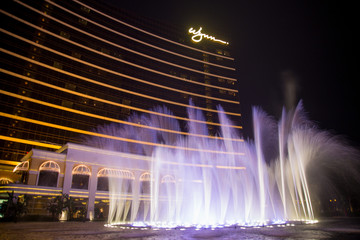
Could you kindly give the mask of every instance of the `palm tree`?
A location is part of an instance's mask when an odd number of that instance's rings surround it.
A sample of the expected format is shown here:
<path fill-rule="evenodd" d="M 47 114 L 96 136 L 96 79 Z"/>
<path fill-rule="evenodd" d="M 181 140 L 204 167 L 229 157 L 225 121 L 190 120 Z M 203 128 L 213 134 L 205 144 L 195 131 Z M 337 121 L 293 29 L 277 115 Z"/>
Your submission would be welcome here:
<path fill-rule="evenodd" d="M 27 205 L 29 198 L 27 195 L 17 196 L 14 193 L 14 191 L 10 192 L 12 193 L 8 192 L 8 201 L 3 203 L 1 207 L 0 212 L 4 217 L 4 220 L 9 221 L 14 220 L 12 221 L 17 222 L 18 218 L 19 217 L 27 213 L 28 212 Z"/>
<path fill-rule="evenodd" d="M 68 194 L 64 194 L 62 193 L 61 195 L 54 198 L 48 203 L 47 209 L 52 215 L 52 219 L 55 220 L 59 220 L 60 215 L 61 215 L 64 210 L 69 210 L 67 211 L 71 212 L 71 201 Z"/>

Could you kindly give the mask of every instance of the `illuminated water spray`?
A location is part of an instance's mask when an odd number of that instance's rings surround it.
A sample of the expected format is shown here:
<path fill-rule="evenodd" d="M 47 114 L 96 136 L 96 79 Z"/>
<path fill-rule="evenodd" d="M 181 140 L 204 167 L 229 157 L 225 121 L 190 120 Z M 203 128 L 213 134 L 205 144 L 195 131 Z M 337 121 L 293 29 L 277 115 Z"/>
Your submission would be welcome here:
<path fill-rule="evenodd" d="M 307 169 L 320 155 L 322 160 L 334 155 L 335 151 L 327 150 L 330 142 L 335 149 L 338 143 L 317 129 L 304 117 L 301 102 L 294 111 L 288 113 L 284 112 L 278 124 L 258 108 L 253 108 L 254 141 L 243 141 L 234 129 L 230 120 L 222 113 L 223 109 L 219 107 L 219 121 L 221 125 L 217 137 L 209 136 L 204 117 L 202 111 L 188 108 L 188 134 L 178 134 L 181 130 L 179 122 L 171 118 L 154 115 L 133 115 L 128 120 L 148 127 L 111 125 L 100 127 L 96 131 L 106 134 L 154 143 L 158 145 L 142 145 L 130 142 L 125 142 L 93 137 L 87 139 L 87 143 L 100 148 L 149 156 L 151 160 L 134 163 L 133 169 L 141 169 L 144 173 L 140 176 L 126 175 L 110 178 L 109 185 L 110 200 L 109 223 L 144 223 L 151 225 L 168 227 L 183 226 L 209 226 L 229 224 L 258 225 L 291 219 L 304 219 L 313 220 L 314 216 L 308 182 Z M 157 107 L 155 111 L 167 114 L 172 114 L 165 107 Z M 123 160 L 119 159 L 119 169 Z M 158 129 L 167 129 L 172 131 L 162 131 Z"/>

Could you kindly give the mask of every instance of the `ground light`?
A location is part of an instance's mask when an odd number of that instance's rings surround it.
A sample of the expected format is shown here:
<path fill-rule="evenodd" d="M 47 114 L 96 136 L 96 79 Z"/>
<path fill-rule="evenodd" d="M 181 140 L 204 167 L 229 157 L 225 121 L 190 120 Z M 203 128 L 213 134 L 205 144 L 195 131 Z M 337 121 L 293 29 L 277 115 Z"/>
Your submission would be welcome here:
<path fill-rule="evenodd" d="M 239 228 L 242 229 L 265 228 L 274 228 L 295 227 L 296 225 L 307 224 L 315 224 L 319 222 L 318 220 L 307 220 L 301 219 L 303 220 L 291 220 L 287 221 L 281 220 L 268 221 L 264 222 L 257 221 L 241 223 L 229 224 L 224 224 L 204 225 L 196 224 L 192 225 L 188 224 L 182 225 L 177 225 L 173 223 L 157 223 L 153 224 L 144 222 L 122 223 L 113 223 L 105 224 L 104 226 L 111 228 L 128 229 L 147 230 L 151 229 L 155 231 L 162 229 L 163 230 L 178 230 L 182 231 L 189 230 L 197 230 L 195 231 L 204 230 L 229 229 L 235 229 Z"/>

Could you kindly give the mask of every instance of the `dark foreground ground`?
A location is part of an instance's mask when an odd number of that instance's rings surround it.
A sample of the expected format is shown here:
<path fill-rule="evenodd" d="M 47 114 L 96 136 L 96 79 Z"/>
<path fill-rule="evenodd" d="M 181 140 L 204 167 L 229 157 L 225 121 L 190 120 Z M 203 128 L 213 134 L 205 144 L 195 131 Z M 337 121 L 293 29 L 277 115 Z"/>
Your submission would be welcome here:
<path fill-rule="evenodd" d="M 111 228 L 105 227 L 103 222 L 29 222 L 7 223 L 0 223 L 0 240 L 15 239 L 23 240 L 68 239 L 84 239 L 88 240 L 97 239 L 189 239 L 257 239 L 261 240 L 284 239 L 360 239 L 360 218 L 332 218 L 320 220 L 319 223 L 311 225 L 301 224 L 283 227 L 279 226 L 243 229 L 239 227 L 226 228 L 214 230 L 208 229 L 199 230 L 191 229 L 182 230 L 178 229 L 167 230 L 163 229 L 159 230 L 153 229 L 133 229 Z"/>

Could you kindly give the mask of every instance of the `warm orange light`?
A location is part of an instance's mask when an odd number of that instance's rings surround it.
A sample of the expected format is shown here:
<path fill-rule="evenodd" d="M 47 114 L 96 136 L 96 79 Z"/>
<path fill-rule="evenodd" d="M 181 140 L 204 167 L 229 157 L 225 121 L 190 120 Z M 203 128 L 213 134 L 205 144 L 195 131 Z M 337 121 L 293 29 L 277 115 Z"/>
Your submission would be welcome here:
<path fill-rule="evenodd" d="M 247 167 L 232 166 L 216 166 L 216 168 L 223 169 L 239 170 L 245 170 L 246 168 Z"/>
<path fill-rule="evenodd" d="M 15 186 L 0 186 L 0 189 L 19 189 L 34 190 L 50 191 L 55 192 L 62 192 L 62 190 L 60 189 L 54 189 L 38 188 L 29 187 L 23 186 L 25 187 Z"/>
<path fill-rule="evenodd" d="M 50 144 L 43 143 L 29 140 L 22 139 L 10 137 L 5 136 L 1 135 L 0 134 L 0 139 L 2 140 L 16 142 L 32 145 L 36 146 L 47 147 L 45 148 L 60 149 L 61 147 L 61 146 Z"/>
<path fill-rule="evenodd" d="M 25 191 L 18 190 L 14 191 L 14 193 L 19 194 L 31 194 L 46 195 L 55 196 L 59 196 L 62 194 L 60 193 L 51 193 L 43 192 L 29 191 Z M 0 193 L 6 193 L 9 191 L 7 190 L 0 190 Z"/>
<path fill-rule="evenodd" d="M 45 122 L 27 118 L 9 114 L 0 112 L 0 116 L 1 116 L 18 120 L 23 121 L 30 122 L 36 124 L 50 127 L 78 133 L 83 134 L 100 137 L 111 139 L 128 142 L 146 145 L 174 149 L 178 149 L 190 151 L 196 151 L 214 153 L 219 154 L 242 155 L 245 153 L 229 152 L 219 151 L 207 149 L 203 149 L 191 148 L 176 146 L 157 143 L 154 143 L 137 140 L 119 137 L 104 134 L 77 129 L 64 126 Z M 0 137 L 4 137 L 6 136 L 2 136 Z"/>
<path fill-rule="evenodd" d="M 18 74 L 4 69 L 0 69 L 1 72 L 29 81 L 45 86 L 65 92 L 66 92 L 83 97 L 93 99 L 97 101 L 101 101 L 106 103 L 139 111 L 143 112 L 147 111 L 151 113 L 151 111 L 145 110 L 140 108 L 136 108 L 126 105 L 117 103 L 96 98 L 89 95 L 79 93 L 68 89 L 45 83 L 41 81 Z M 139 96 L 172 104 L 177 105 L 184 107 L 188 107 L 198 109 L 205 111 L 219 113 L 223 113 L 228 115 L 241 116 L 241 114 L 237 113 L 228 112 L 224 112 L 212 109 L 188 105 L 160 99 L 153 97 L 134 93 Z M 1 48 L 0 50 L 16 57 L 20 58 L 24 60 L 31 61 L 41 66 L 50 68 L 50 69 L 58 71 L 64 73 L 64 71 L 32 60 L 17 54 L 8 51 Z M 125 90 L 109 85 L 101 83 L 94 81 L 87 81 L 91 79 L 87 79 L 78 75 L 70 74 L 74 77 L 80 78 L 82 80 L 86 79 L 86 81 L 90 82 L 110 88 L 132 94 L 135 92 Z M 174 118 L 174 116 L 168 115 L 168 117 Z M 152 112 L 152 114 L 157 114 L 156 112 Z M 190 121 L 189 119 L 186 121 Z"/>
<path fill-rule="evenodd" d="M 15 161 L 1 160 L 0 159 L 0 164 L 11 165 L 15 166 L 19 164 L 19 162 Z"/>
<path fill-rule="evenodd" d="M 214 139 L 223 140 L 238 141 L 242 142 L 245 140 L 241 139 L 233 139 L 207 135 L 195 134 L 184 132 L 177 131 L 148 126 L 140 124 L 129 122 L 111 118 L 105 117 L 98 115 L 85 112 L 69 108 L 64 107 L 57 105 L 45 102 L 27 97 L 20 95 L 0 90 L 0 93 L 9 96 L 16 98 L 21 99 L 39 104 L 66 111 L 71 112 L 82 115 L 109 121 L 138 127 L 150 129 L 160 131 L 172 133 L 177 134 L 199 137 Z M 0 71 L 1 73 L 1 68 Z"/>
<path fill-rule="evenodd" d="M 89 194 L 89 191 L 75 191 L 71 190 L 68 192 L 73 193 L 85 194 Z"/>
<path fill-rule="evenodd" d="M 66 23 L 59 20 L 51 16 L 47 16 L 47 17 L 64 25 L 77 31 L 96 39 L 106 43 L 125 50 L 136 54 L 150 59 L 159 62 L 172 66 L 201 74 L 202 74 L 215 77 L 221 77 L 230 80 L 236 81 L 236 79 L 218 75 L 207 72 L 197 70 L 186 67 L 156 58 L 146 54 L 141 53 L 114 43 L 89 33 L 89 32 L 84 31 Z M 39 30 L 56 37 L 59 38 L 59 36 L 42 28 L 41 28 L 23 20 L 15 16 L 5 12 L 1 11 L 2 12 L 7 15 Z M 43 13 L 25 4 L 18 1 L 15 1 L 22 5 L 40 14 L 44 14 Z M 61 37 L 61 39 L 65 41 L 72 42 L 72 41 L 66 38 Z"/>
<path fill-rule="evenodd" d="M 195 61 L 212 65 L 217 67 L 231 70 L 235 70 L 234 68 L 228 67 L 221 65 L 210 63 L 197 59 L 184 55 L 174 52 L 164 49 L 159 47 L 137 39 L 122 33 L 116 31 L 89 19 L 84 17 L 84 16 L 77 14 L 53 2 L 51 2 L 53 5 L 75 16 L 83 19 L 90 23 L 91 23 L 100 27 L 100 28 L 105 29 L 120 36 L 127 38 L 136 42 L 138 42 L 156 49 L 162 51 L 181 57 Z M 49 0 L 45 0 L 45 1 L 50 2 Z"/>
<path fill-rule="evenodd" d="M 1 177 L 0 180 L 0 184 L 8 184 L 13 183 L 13 180 L 9 178 L 3 177 Z"/>
<path fill-rule="evenodd" d="M 75 175 L 73 174 L 86 175 L 91 176 L 91 172 L 89 168 L 85 165 L 81 164 L 82 165 L 79 165 L 73 168 L 75 169 L 72 170 L 72 174 Z"/>
<path fill-rule="evenodd" d="M 234 60 L 234 58 L 222 56 L 211 52 L 209 52 L 195 48 L 179 43 L 162 37 L 151 33 L 136 27 L 121 21 L 95 9 L 77 0 L 72 0 L 75 2 L 85 7 L 86 7 L 92 11 L 97 12 L 97 13 L 115 21 L 122 24 L 152 36 L 171 43 L 187 48 L 192 50 L 204 53 L 211 55 L 222 57 L 230 60 Z"/>

